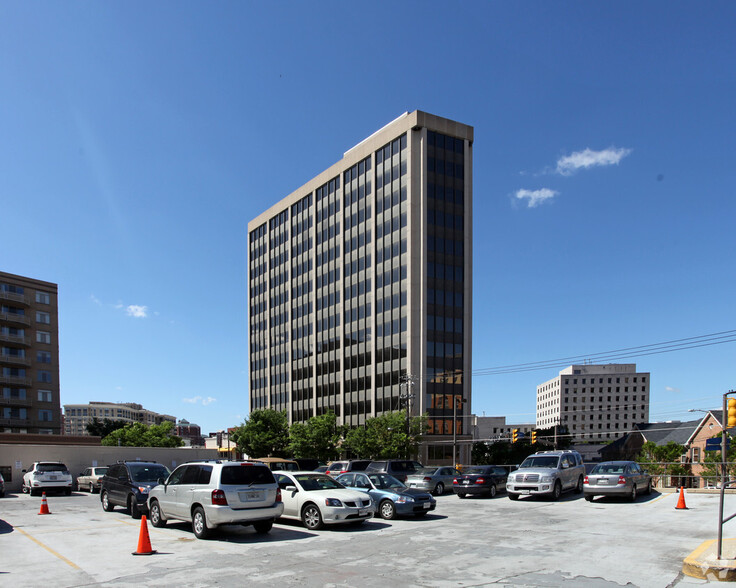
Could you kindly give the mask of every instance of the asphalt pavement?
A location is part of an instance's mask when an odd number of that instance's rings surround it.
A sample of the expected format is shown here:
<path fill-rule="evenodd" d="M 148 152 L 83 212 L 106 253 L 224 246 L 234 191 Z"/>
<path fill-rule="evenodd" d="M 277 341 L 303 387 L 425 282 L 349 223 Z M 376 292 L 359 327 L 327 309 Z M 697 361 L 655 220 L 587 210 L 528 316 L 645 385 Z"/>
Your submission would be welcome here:
<path fill-rule="evenodd" d="M 608 498 L 588 503 L 579 495 L 564 495 L 559 502 L 525 498 L 512 502 L 502 493 L 493 499 L 476 498 L 462 499 L 450 494 L 438 498 L 437 510 L 425 517 L 393 520 L 373 519 L 360 526 L 336 527 L 310 533 L 297 522 L 277 523 L 268 535 L 259 535 L 247 527 L 225 527 L 210 541 L 197 540 L 186 523 L 171 523 L 165 528 L 147 527 L 154 556 L 135 556 L 142 524 L 120 509 L 108 514 L 101 509 L 98 496 L 75 492 L 71 497 L 48 495 L 49 515 L 38 515 L 42 498 L 11 494 L 0 500 L 0 581 L 3 585 L 48 586 L 270 586 L 392 586 L 453 587 L 480 586 L 600 588 L 618 586 L 635 586 L 646 588 L 702 585 L 710 582 L 682 575 L 683 560 L 704 542 L 717 537 L 718 495 L 686 494 L 687 510 L 676 510 L 677 494 L 654 494 L 632 503 Z M 736 512 L 736 496 L 726 496 L 726 514 Z M 724 526 L 724 537 L 736 536 L 736 520 Z"/>

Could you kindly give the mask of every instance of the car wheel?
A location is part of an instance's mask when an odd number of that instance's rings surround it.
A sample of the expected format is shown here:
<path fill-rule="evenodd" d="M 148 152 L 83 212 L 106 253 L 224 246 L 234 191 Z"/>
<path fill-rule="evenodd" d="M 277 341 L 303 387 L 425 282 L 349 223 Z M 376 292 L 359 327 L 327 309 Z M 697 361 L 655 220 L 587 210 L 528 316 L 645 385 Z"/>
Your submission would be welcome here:
<path fill-rule="evenodd" d="M 652 491 L 652 485 L 651 478 L 648 482 L 646 491 L 646 495 L 651 495 Z"/>
<path fill-rule="evenodd" d="M 631 502 L 634 502 L 635 501 L 637 497 L 637 491 L 635 482 L 632 486 L 632 489 L 629 498 Z"/>
<path fill-rule="evenodd" d="M 167 522 L 162 516 L 160 506 L 156 500 L 152 500 L 149 512 L 149 517 L 151 522 L 154 527 L 161 528 L 166 526 Z"/>
<path fill-rule="evenodd" d="M 444 494 L 445 489 L 443 484 L 444 483 L 440 482 L 436 485 L 434 493 L 437 496 Z"/>
<path fill-rule="evenodd" d="M 585 500 L 589 502 L 593 502 L 594 496 L 595 495 L 585 495 Z"/>
<path fill-rule="evenodd" d="M 259 521 L 254 523 L 253 526 L 256 533 L 261 534 L 265 534 L 269 533 L 272 528 L 273 524 L 273 519 L 268 521 Z"/>
<path fill-rule="evenodd" d="M 583 478 L 581 475 L 578 479 L 578 481 L 576 487 L 576 493 L 578 493 L 578 494 L 583 492 Z"/>
<path fill-rule="evenodd" d="M 464 499 L 466 496 L 466 494 L 464 493 L 459 493 L 457 494 L 460 499 Z"/>
<path fill-rule="evenodd" d="M 196 507 L 193 512 L 192 519 L 192 526 L 194 535 L 199 539 L 206 539 L 210 534 L 210 530 L 206 523 L 205 513 L 202 507 Z"/>
<path fill-rule="evenodd" d="M 379 510 L 380 515 L 383 519 L 390 520 L 396 518 L 396 509 L 394 504 L 389 500 L 385 500 L 380 503 Z"/>
<path fill-rule="evenodd" d="M 509 499 L 515 501 L 519 499 L 519 494 L 509 493 L 508 494 Z"/>
<path fill-rule="evenodd" d="M 111 504 L 109 500 L 109 496 L 107 491 L 103 491 L 101 495 L 101 501 L 102 507 L 104 511 L 109 512 L 113 511 L 114 507 L 115 506 Z"/>
<path fill-rule="evenodd" d="M 556 501 L 560 498 L 562 491 L 562 489 L 561 484 L 559 480 L 557 480 L 554 486 L 552 495 L 552 499 Z"/>
<path fill-rule="evenodd" d="M 128 499 L 128 509 L 132 518 L 135 519 L 140 519 L 142 514 L 135 496 L 130 495 Z"/>
<path fill-rule="evenodd" d="M 30 497 L 31 496 L 37 496 L 39 491 L 31 487 L 29 490 Z"/>
<path fill-rule="evenodd" d="M 322 528 L 323 522 L 319 508 L 313 504 L 308 504 L 303 508 L 301 518 L 305 527 L 311 530 L 317 530 Z"/>
<path fill-rule="evenodd" d="M 493 498 L 496 496 L 497 492 L 497 488 L 495 484 L 491 484 L 490 488 L 489 489 L 489 495 L 492 499 Z"/>
<path fill-rule="evenodd" d="M 22 493 L 27 494 L 29 492 L 29 488 L 27 486 L 23 485 L 22 484 L 22 489 L 21 487 Z"/>

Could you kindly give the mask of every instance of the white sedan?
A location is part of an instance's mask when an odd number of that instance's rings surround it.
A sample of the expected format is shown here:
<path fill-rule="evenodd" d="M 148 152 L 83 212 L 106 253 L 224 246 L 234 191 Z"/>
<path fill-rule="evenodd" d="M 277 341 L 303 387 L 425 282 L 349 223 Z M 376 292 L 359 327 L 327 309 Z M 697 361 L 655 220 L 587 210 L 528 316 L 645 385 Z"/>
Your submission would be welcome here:
<path fill-rule="evenodd" d="M 352 523 L 359 524 L 372 517 L 374 511 L 370 496 L 366 493 L 348 489 L 327 475 L 314 472 L 273 472 L 281 490 L 284 509 L 282 517 L 301 520 L 305 527 L 311 530 L 319 529 L 328 524 Z"/>

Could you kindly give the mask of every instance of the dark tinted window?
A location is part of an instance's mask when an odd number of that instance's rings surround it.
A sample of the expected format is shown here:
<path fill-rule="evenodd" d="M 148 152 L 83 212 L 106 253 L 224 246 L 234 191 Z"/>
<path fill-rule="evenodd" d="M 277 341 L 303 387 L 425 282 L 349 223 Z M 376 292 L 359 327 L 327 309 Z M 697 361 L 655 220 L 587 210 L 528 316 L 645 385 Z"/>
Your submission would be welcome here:
<path fill-rule="evenodd" d="M 132 480 L 136 482 L 145 483 L 157 482 L 159 478 L 167 478 L 169 474 L 168 470 L 165 466 L 158 464 L 129 464 L 128 467 Z"/>
<path fill-rule="evenodd" d="M 275 482 L 274 478 L 270 469 L 264 466 L 240 465 L 238 466 L 224 466 L 222 470 L 221 481 L 222 485 L 259 484 L 271 484 Z"/>
<path fill-rule="evenodd" d="M 200 484 L 209 484 L 211 479 L 212 470 L 213 470 L 212 466 L 205 465 L 199 467 L 199 475 L 197 483 Z"/>
<path fill-rule="evenodd" d="M 194 465 L 190 465 L 185 467 L 186 468 L 184 473 L 182 477 L 181 484 L 197 484 L 200 472 L 200 466 Z"/>
<path fill-rule="evenodd" d="M 42 472 L 66 472 L 67 470 L 66 466 L 62 464 L 39 464 L 37 467 L 37 471 Z"/>

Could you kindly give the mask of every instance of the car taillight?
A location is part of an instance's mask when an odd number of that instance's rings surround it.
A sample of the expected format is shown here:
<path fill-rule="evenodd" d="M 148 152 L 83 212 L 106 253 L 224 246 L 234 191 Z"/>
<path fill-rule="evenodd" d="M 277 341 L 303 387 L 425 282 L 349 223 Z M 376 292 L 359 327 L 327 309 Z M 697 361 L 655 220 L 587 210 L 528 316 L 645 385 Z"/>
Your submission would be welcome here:
<path fill-rule="evenodd" d="M 587 475 L 584 478 L 583 484 L 589 484 L 589 479 Z"/>
<path fill-rule="evenodd" d="M 454 485 L 458 484 L 458 479 L 456 478 L 453 479 L 453 483 Z"/>
<path fill-rule="evenodd" d="M 226 496 L 223 490 L 220 489 L 216 489 L 212 491 L 211 495 L 212 505 L 226 506 L 228 505 L 227 501 Z"/>
<path fill-rule="evenodd" d="M 281 488 L 277 488 L 276 498 L 276 502 L 282 502 L 282 497 Z"/>
<path fill-rule="evenodd" d="M 429 482 L 433 479 L 432 478 L 427 476 L 423 478 L 424 481 Z"/>
<path fill-rule="evenodd" d="M 626 478 L 623 476 L 619 476 L 618 480 L 618 484 L 626 484 Z"/>
<path fill-rule="evenodd" d="M 477 478 L 475 482 L 477 484 L 483 484 L 485 483 L 485 479 L 481 477 L 479 478 Z"/>

